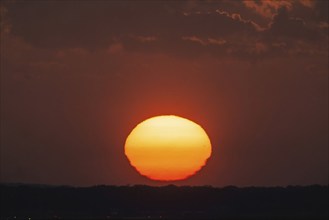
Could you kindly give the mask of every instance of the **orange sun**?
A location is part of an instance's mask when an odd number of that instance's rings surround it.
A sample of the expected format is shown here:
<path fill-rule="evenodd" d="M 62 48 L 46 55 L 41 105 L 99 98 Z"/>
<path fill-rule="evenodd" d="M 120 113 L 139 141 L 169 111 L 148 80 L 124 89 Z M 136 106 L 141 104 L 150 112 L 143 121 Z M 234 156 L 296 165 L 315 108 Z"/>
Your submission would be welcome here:
<path fill-rule="evenodd" d="M 131 164 L 140 174 L 153 180 L 170 181 L 185 179 L 193 175 L 203 167 L 211 154 L 211 143 L 208 136 L 201 126 L 187 119 L 171 115 L 153 117 L 142 122 L 135 127 L 129 135 L 125 144 L 125 154 L 128 158 Z"/>

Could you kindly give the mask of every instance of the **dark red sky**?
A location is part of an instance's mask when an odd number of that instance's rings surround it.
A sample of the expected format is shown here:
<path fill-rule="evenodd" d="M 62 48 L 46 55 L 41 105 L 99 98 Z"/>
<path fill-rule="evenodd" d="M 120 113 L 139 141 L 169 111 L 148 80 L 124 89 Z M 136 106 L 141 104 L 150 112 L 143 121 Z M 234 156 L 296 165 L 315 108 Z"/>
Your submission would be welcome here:
<path fill-rule="evenodd" d="M 133 127 L 142 120 L 156 115 L 173 114 L 188 118 L 200 124 L 209 133 L 213 146 L 213 154 L 206 167 L 194 177 L 177 183 L 185 185 L 244 186 L 251 185 L 328 184 L 328 2 L 306 0 L 284 1 L 192 1 L 1 1 L 1 182 L 10 182 L 84 185 L 103 184 L 159 184 L 138 175 L 125 157 L 123 150 L 125 139 Z"/>

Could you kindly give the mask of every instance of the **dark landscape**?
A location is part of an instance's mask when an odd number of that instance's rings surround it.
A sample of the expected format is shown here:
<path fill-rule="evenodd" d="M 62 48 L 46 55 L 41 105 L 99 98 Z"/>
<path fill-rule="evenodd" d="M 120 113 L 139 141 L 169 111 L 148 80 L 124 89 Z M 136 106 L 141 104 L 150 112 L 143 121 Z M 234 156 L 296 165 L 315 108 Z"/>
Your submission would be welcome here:
<path fill-rule="evenodd" d="M 233 186 L 229 186 L 221 188 L 216 188 L 209 186 L 178 186 L 172 185 L 157 187 L 143 185 L 125 186 L 107 186 L 103 185 L 88 187 L 54 186 L 41 185 L 9 184 L 1 184 L 1 219 L 109 219 L 113 218 L 126 219 L 239 219 L 328 219 L 328 186 L 313 185 L 309 186 L 265 187 L 250 187 L 240 188 Z"/>

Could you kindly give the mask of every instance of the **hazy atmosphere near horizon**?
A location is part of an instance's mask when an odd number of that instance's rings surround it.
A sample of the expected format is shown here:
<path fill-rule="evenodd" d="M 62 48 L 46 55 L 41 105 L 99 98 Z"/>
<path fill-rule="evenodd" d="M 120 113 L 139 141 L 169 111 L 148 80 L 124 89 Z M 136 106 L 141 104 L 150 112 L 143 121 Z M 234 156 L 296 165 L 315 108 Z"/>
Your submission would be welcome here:
<path fill-rule="evenodd" d="M 151 185 L 175 184 L 179 185 L 246 186 L 328 185 L 328 1 L 321 0 L 267 1 L 87 1 L 34 1 L 2 0 L 1 5 L 1 67 L 1 152 L 0 156 L 1 182 L 10 183 L 32 183 L 83 186 L 103 184 L 110 185 L 144 184 Z M 205 166 L 193 176 L 187 179 L 174 182 L 157 182 L 140 175 L 129 163 L 124 151 L 125 141 L 132 129 L 143 120 L 160 115 L 176 115 L 189 119 L 202 126 L 211 141 L 212 153 Z"/>

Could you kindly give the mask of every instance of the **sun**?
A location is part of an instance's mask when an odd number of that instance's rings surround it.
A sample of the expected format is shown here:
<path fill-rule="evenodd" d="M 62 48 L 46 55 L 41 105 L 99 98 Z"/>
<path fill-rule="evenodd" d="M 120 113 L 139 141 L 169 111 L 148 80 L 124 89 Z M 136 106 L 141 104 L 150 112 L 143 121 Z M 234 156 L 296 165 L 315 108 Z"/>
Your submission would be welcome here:
<path fill-rule="evenodd" d="M 209 138 L 204 129 L 199 125 L 194 122 L 184 118 L 172 115 L 164 115 L 150 118 L 137 125 L 131 132 L 127 138 L 125 144 L 125 154 L 133 167 L 142 175 L 147 177 L 152 180 L 167 181 L 183 180 L 193 175 L 204 166 L 211 155 L 211 143 Z"/>

